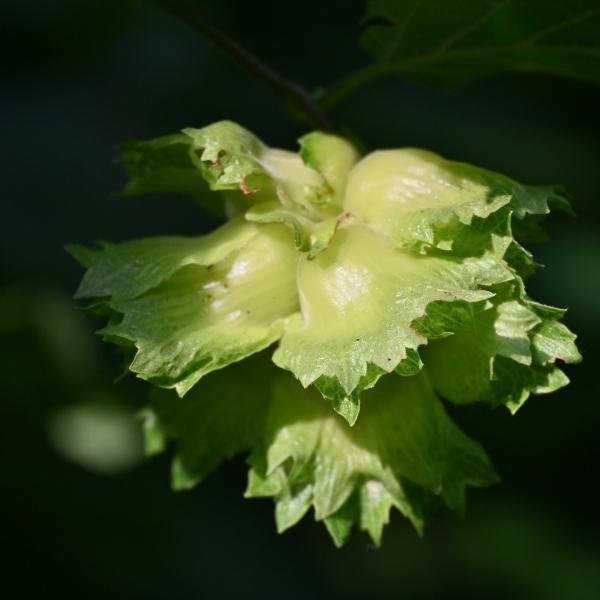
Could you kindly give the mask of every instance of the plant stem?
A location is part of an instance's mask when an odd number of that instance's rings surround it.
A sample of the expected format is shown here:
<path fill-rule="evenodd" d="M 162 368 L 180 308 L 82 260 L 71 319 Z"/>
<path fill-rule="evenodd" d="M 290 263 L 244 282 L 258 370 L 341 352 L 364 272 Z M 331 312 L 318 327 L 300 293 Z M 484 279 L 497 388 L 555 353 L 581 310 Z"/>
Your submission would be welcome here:
<path fill-rule="evenodd" d="M 319 104 L 323 110 L 329 110 L 343 101 L 357 89 L 370 83 L 375 80 L 393 75 L 406 74 L 432 64 L 441 69 L 444 65 L 444 61 L 448 64 L 457 59 L 465 61 L 485 59 L 489 61 L 495 60 L 500 66 L 507 65 L 510 70 L 527 72 L 536 68 L 527 68 L 527 63 L 522 66 L 514 61 L 514 54 L 525 48 L 530 56 L 534 54 L 542 55 L 554 53 L 558 51 L 589 59 L 590 51 L 587 47 L 583 48 L 556 44 L 528 46 L 520 42 L 499 46 L 487 46 L 453 49 L 451 51 L 444 47 L 435 49 L 429 52 L 405 58 L 401 58 L 391 61 L 382 61 L 369 64 L 351 73 L 329 87 L 318 98 Z"/>
<path fill-rule="evenodd" d="M 319 98 L 319 104 L 322 109 L 327 110 L 340 103 L 355 90 L 379 78 L 386 76 L 393 70 L 388 63 L 374 63 L 357 70 L 334 84 L 323 92 Z"/>
<path fill-rule="evenodd" d="M 288 80 L 244 48 L 237 42 L 218 29 L 207 23 L 180 0 L 152 0 L 166 11 L 180 19 L 227 53 L 248 72 L 271 89 L 274 93 L 294 107 L 315 128 L 324 131 L 329 131 L 333 129 L 331 123 L 323 110 L 306 89 L 298 83 Z"/>

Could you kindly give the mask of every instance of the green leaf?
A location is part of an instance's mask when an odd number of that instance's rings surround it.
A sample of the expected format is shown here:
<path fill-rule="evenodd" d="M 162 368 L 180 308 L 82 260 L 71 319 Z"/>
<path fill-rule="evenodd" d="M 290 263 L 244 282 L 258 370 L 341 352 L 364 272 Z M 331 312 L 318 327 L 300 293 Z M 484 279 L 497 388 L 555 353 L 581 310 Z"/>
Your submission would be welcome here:
<path fill-rule="evenodd" d="M 211 213 L 221 217 L 225 216 L 224 205 L 217 195 L 211 194 L 202 174 L 197 168 L 190 155 L 191 145 L 189 137 L 183 134 L 174 134 L 146 141 L 125 143 L 118 147 L 119 160 L 123 163 L 130 178 L 123 192 L 126 196 L 135 196 L 148 194 L 177 193 L 193 198 L 204 208 Z"/>
<path fill-rule="evenodd" d="M 550 74 L 596 83 L 600 83 L 600 46 L 597 33 L 600 22 L 600 8 L 595 0 L 581 0 L 575 3 L 537 0 L 522 2 L 507 0 L 459 0 L 452 3 L 452 9 L 448 11 L 448 3 L 439 0 L 369 0 L 366 17 L 372 21 L 361 38 L 362 46 L 382 64 L 378 74 L 400 74 L 423 80 L 448 83 L 462 82 L 476 77 L 511 71 Z"/>
<path fill-rule="evenodd" d="M 448 417 L 424 376 L 403 377 L 385 376 L 374 389 L 365 392 L 363 414 L 353 429 L 329 412 L 319 397 L 310 390 L 303 390 L 287 377 L 278 378 L 266 423 L 266 437 L 251 456 L 252 469 L 246 496 L 273 495 L 290 522 L 296 522 L 312 505 L 317 520 L 324 520 L 337 545 L 342 545 L 354 523 L 368 532 L 376 544 L 380 542 L 383 526 L 388 522 L 390 506 L 396 506 L 418 529 L 422 528 L 426 493 L 438 495 L 453 509 L 462 510 L 466 485 L 488 485 L 496 481 L 496 475 L 481 447 L 461 433 Z M 424 489 L 422 493 L 415 493 L 415 487 Z"/>
<path fill-rule="evenodd" d="M 241 249 L 215 265 L 188 264 L 178 269 L 172 276 L 136 297 L 112 296 L 111 307 L 123 316 L 121 321 L 110 324 L 103 330 L 103 334 L 131 341 L 138 350 L 129 369 L 142 378 L 164 387 L 174 387 L 181 394 L 187 392 L 203 375 L 246 357 L 267 347 L 281 336 L 286 318 L 298 309 L 294 269 L 297 257 L 286 228 L 275 224 L 261 228 Z"/>
<path fill-rule="evenodd" d="M 425 343 L 427 339 L 412 328 L 412 322 L 423 315 L 428 304 L 437 300 L 474 302 L 488 298 L 493 294 L 481 288 L 514 277 L 503 264 L 491 255 L 461 260 L 417 255 L 394 249 L 387 239 L 362 226 L 349 226 L 339 230 L 329 247 L 313 260 L 300 260 L 298 271 L 298 287 L 301 300 L 302 315 L 291 319 L 274 357 L 276 365 L 292 371 L 305 387 L 323 377 L 336 377 L 347 397 L 356 389 L 370 364 L 386 372 L 392 372 L 407 355 L 407 350 Z"/>

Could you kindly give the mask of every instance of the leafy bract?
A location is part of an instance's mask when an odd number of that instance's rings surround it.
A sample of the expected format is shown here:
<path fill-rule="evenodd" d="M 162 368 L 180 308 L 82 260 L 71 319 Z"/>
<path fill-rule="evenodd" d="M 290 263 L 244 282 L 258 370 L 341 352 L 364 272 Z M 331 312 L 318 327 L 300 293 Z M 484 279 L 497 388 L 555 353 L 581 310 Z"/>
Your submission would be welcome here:
<path fill-rule="evenodd" d="M 368 531 L 375 543 L 379 543 L 383 526 L 387 522 L 389 508 L 395 506 L 421 531 L 426 505 L 421 494 L 415 494 L 413 486 L 418 486 L 426 492 L 438 495 L 453 509 L 462 510 L 466 485 L 486 485 L 495 482 L 494 471 L 481 448 L 462 434 L 450 420 L 423 376 L 402 378 L 393 375 L 382 378 L 377 387 L 365 393 L 363 411 L 356 425 L 350 428 L 346 422 L 331 414 L 315 394 L 304 392 L 289 380 L 276 383 L 274 400 L 266 424 L 267 442 L 251 456 L 252 469 L 247 492 L 249 496 L 274 496 L 277 502 L 276 517 L 279 531 L 291 527 L 312 505 L 317 520 L 324 520 L 337 543 L 343 543 L 347 532 L 339 531 L 340 519 Z"/>
<path fill-rule="evenodd" d="M 312 506 L 317 520 L 324 521 L 337 544 L 343 543 L 353 524 L 367 531 L 375 543 L 379 543 L 390 508 L 397 507 L 420 531 L 432 497 L 440 497 L 451 509 L 462 510 L 466 485 L 486 486 L 497 480 L 493 468 L 480 446 L 468 438 L 451 422 L 424 375 L 404 378 L 395 375 L 384 377 L 377 388 L 365 393 L 365 407 L 360 421 L 353 428 L 329 410 L 315 392 L 303 390 L 289 375 L 275 372 L 264 356 L 257 356 L 223 371 L 210 374 L 183 400 L 166 391 L 154 392 L 150 409 L 145 413 L 152 439 L 159 432 L 166 441 L 173 439 L 177 445 L 173 466 L 173 484 L 176 489 L 186 489 L 198 483 L 223 460 L 241 452 L 250 452 L 251 467 L 246 495 L 250 497 L 275 497 L 277 528 L 282 531 L 294 525 Z"/>
<path fill-rule="evenodd" d="M 122 321 L 104 328 L 104 334 L 131 340 L 138 351 L 129 369 L 141 377 L 165 387 L 174 387 L 183 395 L 206 373 L 223 367 L 269 346 L 282 335 L 285 319 L 298 310 L 294 275 L 295 253 L 289 242 L 289 232 L 280 226 L 272 225 L 263 229 L 235 255 L 212 268 L 193 265 L 182 268 L 161 285 L 136 298 L 113 304 L 114 309 L 123 315 Z"/>
<path fill-rule="evenodd" d="M 200 129 L 188 128 L 181 133 L 142 142 L 130 142 L 119 146 L 119 156 L 130 177 L 124 192 L 127 196 L 151 193 L 176 192 L 193 197 L 212 213 L 223 217 L 228 210 L 236 214 L 260 202 L 279 202 L 284 208 L 296 210 L 300 216 L 315 220 L 334 217 L 339 213 L 348 173 L 358 158 L 357 150 L 347 141 L 336 136 L 315 131 L 301 138 L 299 153 L 269 147 L 253 134 L 237 124 L 229 121 L 222 121 Z M 214 191 L 225 191 L 230 194 L 228 203 L 208 193 L 207 185 Z"/>
<path fill-rule="evenodd" d="M 414 349 L 427 341 L 410 324 L 424 314 L 428 304 L 437 300 L 453 300 L 480 301 L 493 295 L 480 287 L 504 281 L 513 277 L 504 264 L 492 255 L 458 260 L 413 254 L 395 249 L 388 239 L 363 226 L 349 226 L 339 231 L 328 248 L 312 261 L 301 258 L 298 269 L 298 285 L 302 314 L 291 320 L 274 356 L 276 364 L 292 371 L 305 387 L 323 376 L 336 378 L 347 395 L 351 394 L 366 374 L 369 363 L 386 372 L 392 372 L 406 356 L 408 349 Z"/>
<path fill-rule="evenodd" d="M 245 245 L 257 232 L 257 227 L 238 218 L 227 223 L 213 232 L 196 238 L 173 237 L 161 237 L 136 240 L 119 244 L 103 243 L 98 251 L 75 245 L 67 246 L 70 252 L 87 270 L 75 295 L 79 299 L 102 298 L 110 297 L 113 302 L 132 299 L 157 286 L 173 275 L 177 270 L 187 265 L 211 266 L 225 259 L 233 252 Z"/>
<path fill-rule="evenodd" d="M 259 203 L 246 211 L 245 218 L 249 221 L 257 223 L 282 223 L 290 227 L 294 235 L 294 243 L 297 250 L 308 253 L 309 258 L 313 258 L 328 246 L 336 231 L 341 219 L 333 217 L 323 221 L 314 221 L 282 206 L 278 201 Z"/>
<path fill-rule="evenodd" d="M 544 318 L 528 303 L 513 299 L 504 301 L 500 299 L 491 306 L 462 304 L 447 320 L 440 319 L 432 305 L 427 316 L 415 323 L 416 329 L 425 330 L 433 340 L 422 353 L 430 377 L 436 390 L 446 398 L 457 403 L 469 403 L 481 401 L 505 405 L 514 412 L 519 408 L 531 393 L 549 393 L 568 383 L 568 379 L 554 364 L 558 358 L 566 362 L 578 362 L 581 358 L 574 344 L 575 336 L 562 324 L 550 318 Z"/>
<path fill-rule="evenodd" d="M 430 81 L 451 83 L 460 82 L 479 76 L 508 71 L 536 72 L 562 76 L 596 83 L 600 82 L 600 50 L 597 33 L 600 22 L 600 8 L 595 0 L 580 0 L 574 3 L 537 0 L 522 2 L 511 0 L 456 0 L 450 4 L 439 0 L 369 0 L 366 17 L 371 21 L 361 39 L 363 47 L 384 66 L 379 70 L 387 75 L 395 73 Z"/>
<path fill-rule="evenodd" d="M 109 323 L 102 332 L 113 340 L 126 340 L 138 349 L 129 368 L 140 377 L 164 387 L 174 387 L 182 395 L 205 374 L 265 348 L 281 336 L 286 318 L 298 309 L 294 272 L 296 256 L 288 229 L 279 225 L 268 225 L 259 230 L 249 223 L 227 224 L 206 238 L 160 240 L 154 245 L 151 240 L 140 241 L 146 253 L 137 252 L 135 260 L 130 260 L 133 242 L 121 246 L 115 245 L 85 256 L 91 265 L 78 297 L 105 296 L 110 308 L 122 317 Z"/>
<path fill-rule="evenodd" d="M 335 376 L 322 375 L 315 382 L 315 386 L 325 398 L 330 400 L 334 410 L 347 420 L 350 425 L 354 425 L 358 417 L 360 406 L 360 395 L 364 390 L 373 388 L 386 370 L 368 363 L 365 375 L 361 377 L 358 384 L 351 393 L 347 393 Z M 403 376 L 412 376 L 419 372 L 423 365 L 418 351 L 407 347 L 405 358 L 396 366 L 395 372 Z"/>
<path fill-rule="evenodd" d="M 191 139 L 182 133 L 160 137 L 146 141 L 125 143 L 119 146 L 118 151 L 119 158 L 127 170 L 129 179 L 123 193 L 129 196 L 135 196 L 147 194 L 175 193 L 191 197 L 211 213 L 220 216 L 224 216 L 224 204 L 214 195 L 210 193 L 204 177 L 193 162 L 191 155 Z"/>
<path fill-rule="evenodd" d="M 333 376 L 322 375 L 314 381 L 315 386 L 323 396 L 325 398 L 331 401 L 332 407 L 336 412 L 346 419 L 350 426 L 354 425 L 358 417 L 360 408 L 360 395 L 365 389 L 369 389 L 375 386 L 380 377 L 386 373 L 386 371 L 372 364 L 367 364 L 366 373 L 361 377 L 356 387 L 349 393 L 344 390 L 337 377 Z M 407 353 L 413 350 L 409 349 Z"/>
<path fill-rule="evenodd" d="M 75 296 L 90 303 L 86 310 L 109 321 L 101 332 L 105 340 L 121 345 L 136 375 L 159 386 L 177 391 L 157 391 L 143 414 L 148 453 L 157 453 L 174 439 L 173 484 L 178 490 L 194 486 L 226 458 L 248 452 L 251 466 L 246 495 L 274 497 L 277 530 L 286 530 L 311 509 L 340 546 L 355 526 L 367 532 L 377 545 L 394 506 L 421 531 L 430 509 L 441 503 L 462 511 L 466 485 L 486 485 L 496 480 L 492 466 L 480 446 L 461 433 L 445 412 L 440 397 L 457 404 L 480 402 L 505 405 L 514 413 L 531 393 L 548 393 L 569 382 L 560 366 L 580 360 L 573 334 L 560 322 L 565 312 L 530 300 L 523 281 L 536 267 L 533 257 L 521 244 L 542 237 L 541 219 L 554 207 L 570 212 L 569 203 L 559 188 L 524 186 L 507 177 L 414 148 L 377 151 L 358 161 L 357 151 L 344 139 L 317 131 L 300 138 L 300 153 L 270 148 L 248 130 L 224 120 L 207 127 L 124 147 L 121 152 L 132 177 L 127 192 L 178 191 L 197 197 L 205 180 L 213 191 L 223 191 L 230 220 L 211 234 L 194 238 L 166 237 L 68 249 L 88 269 Z M 393 12 L 383 16 L 409 27 L 403 3 L 372 2 Z M 415 18 L 436 4 L 427 0 L 414 5 Z M 399 35 L 397 52 L 407 38 Z"/>
<path fill-rule="evenodd" d="M 217 371 L 208 375 L 185 398 L 180 398 L 171 391 L 155 389 L 151 396 L 151 404 L 144 414 L 145 436 L 153 454 L 164 449 L 169 440 L 176 440 L 177 450 L 172 465 L 172 486 L 178 490 L 189 489 L 201 481 L 225 459 L 250 450 L 256 445 L 263 435 L 266 414 L 271 402 L 270 369 L 265 357 L 258 356 L 247 359 L 226 370 Z M 160 446 L 155 443 L 156 437 L 161 439 Z"/>
<path fill-rule="evenodd" d="M 557 360 L 567 363 L 576 363 L 581 360 L 581 356 L 575 344 L 576 336 L 561 322 L 554 320 L 548 319 L 543 321 L 539 327 L 537 327 L 532 337 L 532 343 L 534 358 L 537 364 L 543 365 L 554 364 Z"/>
<path fill-rule="evenodd" d="M 343 208 L 362 222 L 372 225 L 390 237 L 400 246 L 418 248 L 424 244 L 449 249 L 461 238 L 466 238 L 472 246 L 474 235 L 498 225 L 497 221 L 486 221 L 491 215 L 506 206 L 520 219 L 532 214 L 545 216 L 549 211 L 549 203 L 557 204 L 568 210 L 568 202 L 556 188 L 530 187 L 524 186 L 507 177 L 466 164 L 447 160 L 431 152 L 419 149 L 400 149 L 373 152 L 359 162 L 350 174 Z M 464 225 L 470 226 L 474 219 L 479 219 L 478 230 L 465 230 Z M 508 222 L 507 213 L 502 211 L 500 223 Z"/>
<path fill-rule="evenodd" d="M 309 146 L 310 150 L 304 154 L 307 158 L 308 165 L 298 153 L 268 147 L 251 133 L 233 122 L 223 121 L 201 129 L 186 129 L 182 132 L 192 140 L 192 157 L 213 190 L 240 190 L 255 202 L 260 201 L 278 200 L 284 207 L 297 211 L 300 216 L 314 219 L 335 215 L 335 207 L 345 175 L 354 159 L 353 155 L 337 164 L 332 164 L 319 149 L 323 145 L 342 146 L 349 155 L 353 149 L 343 140 L 330 136 L 312 140 Z"/>
<path fill-rule="evenodd" d="M 348 175 L 359 158 L 358 152 L 350 142 L 340 137 L 316 131 L 305 135 L 299 140 L 300 148 L 300 155 L 305 164 L 317 171 L 321 174 L 330 193 L 330 200 L 328 208 L 338 212 L 341 210 L 345 193 Z"/>

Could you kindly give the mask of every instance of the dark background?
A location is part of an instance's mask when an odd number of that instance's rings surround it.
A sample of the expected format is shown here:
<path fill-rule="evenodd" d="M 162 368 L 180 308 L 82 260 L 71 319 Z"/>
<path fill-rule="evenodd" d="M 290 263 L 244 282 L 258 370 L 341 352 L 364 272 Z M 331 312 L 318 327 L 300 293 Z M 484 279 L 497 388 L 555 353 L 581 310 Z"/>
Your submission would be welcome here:
<path fill-rule="evenodd" d="M 598 387 L 600 272 L 600 147 L 599 92 L 590 85 L 538 76 L 504 76 L 480 81 L 449 92 L 395 80 L 372 84 L 335 110 L 333 120 L 372 147 L 416 145 L 502 172 L 528 183 L 563 183 L 573 196 L 577 219 L 557 216 L 549 223 L 553 240 L 533 248 L 539 261 L 548 265 L 529 282 L 533 297 L 570 309 L 566 321 L 579 335 L 584 364 L 568 369 L 573 384 L 552 396 L 533 397 L 514 418 L 507 411 L 476 407 L 452 410 L 462 427 L 486 446 L 504 483 L 488 490 L 471 490 L 466 518 L 441 512 L 420 540 L 398 513 L 393 516 L 380 550 L 356 533 L 344 550 L 335 550 L 323 527 L 307 519 L 283 536 L 275 534 L 271 501 L 244 500 L 245 468 L 243 458 L 226 464 L 191 493 L 171 493 L 167 455 L 104 476 L 59 457 L 48 431 L 54 415 L 70 405 L 89 404 L 134 408 L 144 401 L 146 386 L 130 378 L 113 385 L 120 368 L 117 358 L 93 333 L 96 324 L 76 309 L 70 299 L 82 271 L 62 249 L 69 242 L 117 241 L 158 234 L 198 234 L 216 224 L 189 201 L 175 197 L 128 199 L 117 196 L 125 177 L 113 158 L 113 147 L 123 140 L 152 137 L 226 118 L 238 121 L 272 145 L 292 148 L 305 127 L 289 118 L 281 103 L 224 55 L 176 20 L 144 4 L 103 0 L 7 1 L 2 8 L 1 150 L 0 423 L 0 515 L 2 589 L 14 586 L 19 599 L 55 593 L 65 598 L 212 598 L 246 596 L 266 598 L 474 598 L 583 599 L 600 598 L 600 559 L 597 491 L 600 414 Z M 281 71 L 312 89 L 333 80 L 366 61 L 356 43 L 364 3 L 347 1 L 243 2 L 213 0 L 196 4 L 203 15 Z"/>

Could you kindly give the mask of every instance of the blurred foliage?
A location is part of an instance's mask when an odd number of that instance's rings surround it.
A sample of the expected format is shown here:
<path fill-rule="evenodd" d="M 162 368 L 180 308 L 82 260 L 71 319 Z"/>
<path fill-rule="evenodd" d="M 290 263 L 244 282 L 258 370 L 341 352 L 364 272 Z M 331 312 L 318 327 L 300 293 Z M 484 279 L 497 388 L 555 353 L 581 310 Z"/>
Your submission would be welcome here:
<path fill-rule="evenodd" d="M 455 82 L 497 72 L 523 71 L 554 74 L 596 83 L 600 83 L 600 39 L 597 32 L 600 21 L 600 10 L 596 0 L 581 0 L 577 2 L 550 2 L 543 0 L 530 0 L 526 2 L 514 2 L 510 0 L 456 0 L 450 5 L 444 0 L 369 0 L 367 16 L 372 23 L 365 31 L 361 39 L 362 44 L 369 54 L 388 64 L 387 72 L 401 73 L 440 82 Z"/>
<path fill-rule="evenodd" d="M 515 417 L 478 406 L 453 412 L 453 417 L 488 448 L 503 479 L 503 485 L 473 495 L 465 521 L 441 514 L 421 541 L 401 519 L 393 519 L 383 549 L 374 552 L 360 537 L 338 552 L 319 528 L 306 525 L 280 537 L 274 534 L 269 504 L 243 502 L 244 465 L 236 460 L 192 493 L 174 494 L 169 490 L 167 458 L 156 459 L 112 477 L 100 477 L 57 456 L 46 433 L 51 414 L 84 404 L 120 407 L 132 415 L 146 402 L 146 387 L 130 377 L 113 385 L 122 361 L 92 335 L 93 325 L 69 300 L 81 272 L 62 248 L 68 242 L 116 241 L 157 234 L 197 234 L 211 229 L 216 222 L 183 198 L 117 198 L 125 176 L 112 162 L 115 144 L 129 139 L 154 137 L 187 126 L 200 126 L 226 117 L 239 121 L 275 144 L 290 148 L 303 129 L 269 93 L 188 28 L 147 4 L 114 0 L 62 0 L 50 3 L 10 0 L 3 4 L 2 60 L 7 63 L 0 98 L 4 143 L 2 147 L 3 214 L 1 243 L 0 345 L 2 487 L 5 589 L 17 585 L 20 598 L 55 592 L 63 597 L 128 598 L 230 597 L 240 594 L 270 597 L 419 598 L 597 598 L 600 594 L 600 559 L 595 500 L 590 491 L 599 453 L 600 409 L 594 399 L 600 331 L 598 316 L 600 246 L 598 89 L 588 84 L 537 75 L 499 75 L 447 92 L 397 79 L 375 81 L 331 112 L 336 122 L 371 146 L 420 146 L 536 184 L 561 183 L 571 192 L 578 218 L 557 217 L 551 224 L 551 241 L 533 249 L 538 260 L 549 265 L 533 277 L 533 296 L 570 308 L 566 321 L 579 334 L 584 364 L 571 370 L 572 386 L 551 397 L 533 398 Z M 194 4 L 206 17 L 291 78 L 311 89 L 348 73 L 366 61 L 356 43 L 365 4 L 357 1 L 240 3 L 200 0 Z"/>

